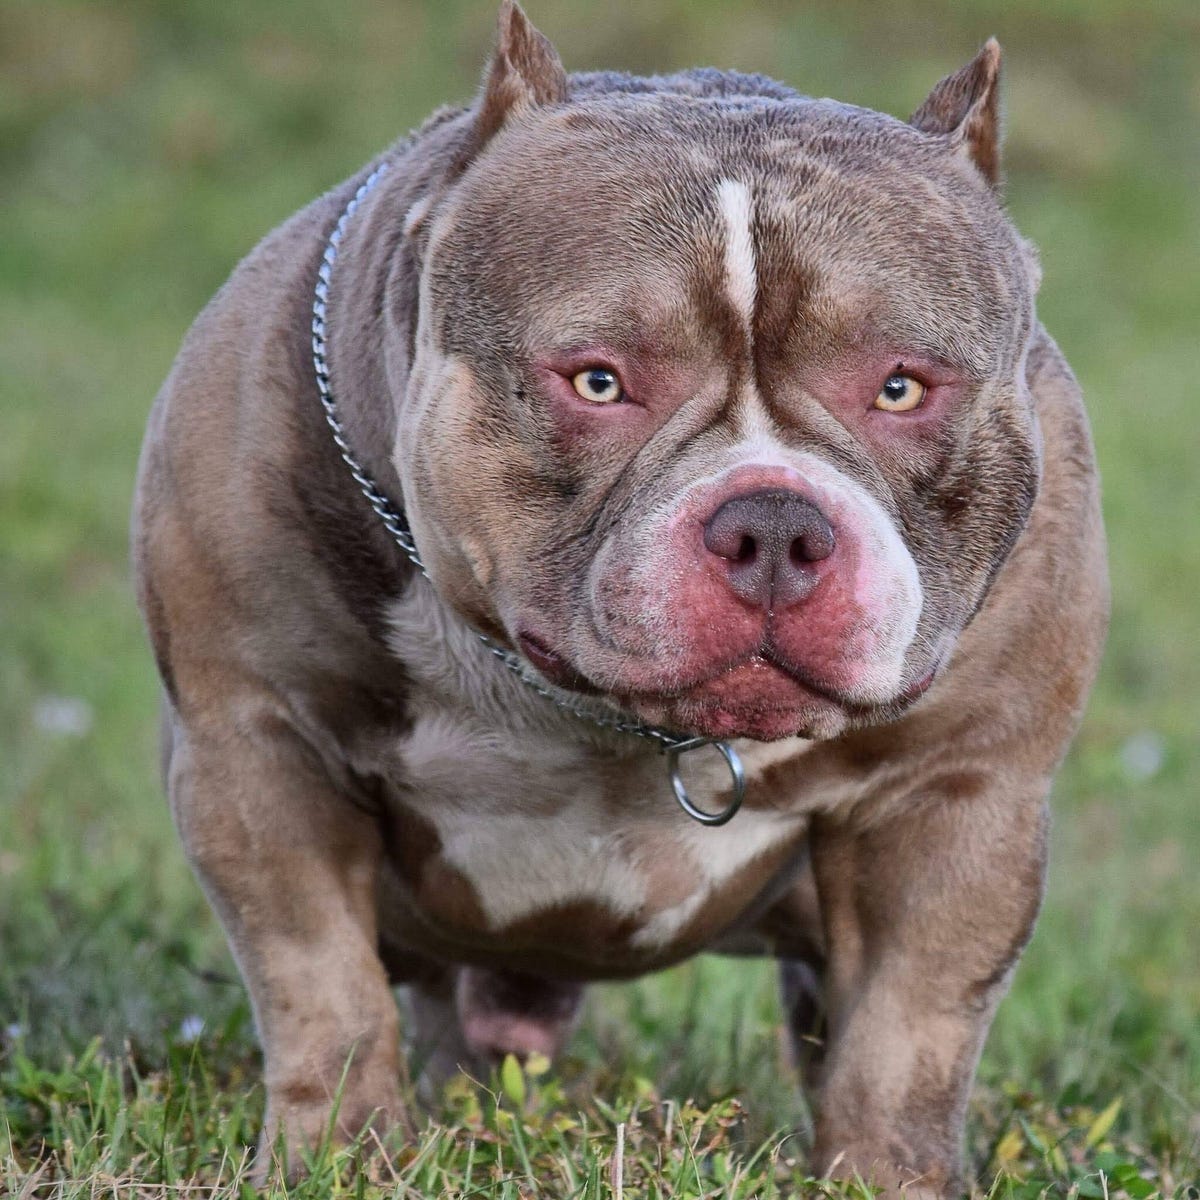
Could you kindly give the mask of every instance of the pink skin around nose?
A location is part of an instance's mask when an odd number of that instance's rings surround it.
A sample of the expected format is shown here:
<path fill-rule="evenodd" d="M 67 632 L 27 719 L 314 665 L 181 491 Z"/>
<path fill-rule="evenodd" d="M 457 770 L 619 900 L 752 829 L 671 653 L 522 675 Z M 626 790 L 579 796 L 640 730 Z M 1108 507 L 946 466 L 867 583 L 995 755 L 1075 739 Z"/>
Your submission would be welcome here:
<path fill-rule="evenodd" d="M 886 702 L 900 690 L 896 659 L 907 646 L 898 644 L 896 606 L 914 599 L 880 530 L 883 512 L 873 513 L 850 491 L 786 468 L 746 466 L 693 490 L 681 505 L 610 551 L 592 579 L 598 631 L 604 644 L 604 671 L 587 673 L 645 718 L 714 736 L 742 735 L 767 739 L 839 723 L 843 707 Z M 803 562 L 804 586 L 789 587 L 783 606 L 763 601 L 762 588 L 740 586 L 729 556 L 710 549 L 713 518 L 729 500 L 765 492 L 794 493 L 827 520 L 834 544 Z"/>

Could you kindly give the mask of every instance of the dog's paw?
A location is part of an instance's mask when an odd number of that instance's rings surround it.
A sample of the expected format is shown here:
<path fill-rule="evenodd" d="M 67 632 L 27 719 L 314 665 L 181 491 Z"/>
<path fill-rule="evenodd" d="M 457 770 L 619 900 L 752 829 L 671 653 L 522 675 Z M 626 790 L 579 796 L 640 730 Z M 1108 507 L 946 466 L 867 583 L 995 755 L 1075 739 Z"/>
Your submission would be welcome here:
<path fill-rule="evenodd" d="M 878 1194 L 881 1200 L 949 1200 L 960 1195 L 962 1189 L 954 1172 L 943 1167 L 935 1166 L 922 1171 L 896 1159 L 877 1156 L 870 1152 L 854 1153 L 844 1149 L 831 1157 L 822 1169 L 823 1176 L 842 1182 L 861 1180 L 880 1190 Z"/>
<path fill-rule="evenodd" d="M 330 1149 L 357 1144 L 366 1157 L 395 1148 L 413 1136 L 413 1127 L 393 1081 L 383 1095 L 373 1099 L 362 1096 L 344 1096 L 335 1101 L 311 1088 L 287 1088 L 270 1095 L 253 1171 L 254 1182 L 261 1187 L 274 1178 L 293 1184 L 310 1174 L 313 1162 Z"/>

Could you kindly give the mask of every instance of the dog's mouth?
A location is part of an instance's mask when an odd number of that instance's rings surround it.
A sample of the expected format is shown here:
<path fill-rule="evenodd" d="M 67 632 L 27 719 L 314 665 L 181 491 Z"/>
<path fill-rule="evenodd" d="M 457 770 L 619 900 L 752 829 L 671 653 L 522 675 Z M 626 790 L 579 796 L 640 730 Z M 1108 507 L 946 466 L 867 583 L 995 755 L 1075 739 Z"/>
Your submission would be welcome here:
<path fill-rule="evenodd" d="M 785 662 L 767 642 L 700 677 L 661 689 L 606 688 L 598 685 L 538 635 L 523 630 L 516 639 L 522 656 L 554 687 L 583 696 L 604 697 L 643 722 L 685 733 L 713 737 L 744 737 L 767 741 L 789 736 L 828 737 L 852 723 L 870 723 L 898 717 L 930 689 L 944 666 L 945 656 L 884 701 L 863 702 L 818 679 L 801 668 Z"/>

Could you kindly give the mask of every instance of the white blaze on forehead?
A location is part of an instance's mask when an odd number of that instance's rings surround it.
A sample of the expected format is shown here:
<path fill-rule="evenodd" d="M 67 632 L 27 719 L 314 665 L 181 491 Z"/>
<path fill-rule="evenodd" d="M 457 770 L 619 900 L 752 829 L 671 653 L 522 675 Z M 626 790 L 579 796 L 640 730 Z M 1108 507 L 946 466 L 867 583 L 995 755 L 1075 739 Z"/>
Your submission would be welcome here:
<path fill-rule="evenodd" d="M 751 226 L 753 205 L 749 190 L 744 182 L 724 178 L 717 187 L 718 208 L 724 224 L 725 240 L 724 259 L 727 291 L 734 306 L 748 326 L 752 319 L 757 291 L 757 268 Z"/>

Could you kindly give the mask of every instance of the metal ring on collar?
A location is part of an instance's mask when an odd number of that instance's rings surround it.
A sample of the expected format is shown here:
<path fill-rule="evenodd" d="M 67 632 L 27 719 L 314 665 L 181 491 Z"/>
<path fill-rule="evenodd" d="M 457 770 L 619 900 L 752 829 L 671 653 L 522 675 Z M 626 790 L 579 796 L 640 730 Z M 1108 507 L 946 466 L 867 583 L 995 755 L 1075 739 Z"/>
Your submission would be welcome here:
<path fill-rule="evenodd" d="M 744 797 L 746 783 L 743 765 L 737 752 L 727 741 L 698 737 L 673 744 L 667 748 L 669 778 L 677 801 L 686 814 L 705 826 L 721 826 L 730 821 L 740 808 Z M 682 754 L 711 744 L 723 757 L 730 772 L 733 794 L 732 799 L 725 809 L 714 813 L 703 810 L 693 803 L 680 774 L 679 761 Z"/>

